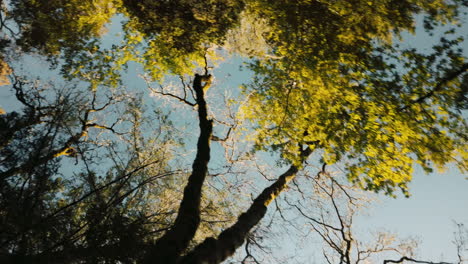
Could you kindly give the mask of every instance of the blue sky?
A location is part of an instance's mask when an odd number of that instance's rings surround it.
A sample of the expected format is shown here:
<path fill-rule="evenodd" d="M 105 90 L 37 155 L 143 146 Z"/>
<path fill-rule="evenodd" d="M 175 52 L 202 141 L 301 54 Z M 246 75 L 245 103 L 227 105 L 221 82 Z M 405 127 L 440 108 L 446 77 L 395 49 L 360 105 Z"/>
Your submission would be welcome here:
<path fill-rule="evenodd" d="M 420 239 L 419 257 L 426 260 L 439 261 L 442 255 L 445 261 L 456 261 L 456 249 L 452 242 L 455 229 L 454 221 L 468 224 L 468 182 L 462 174 L 455 168 L 450 168 L 444 173 L 434 173 L 427 175 L 420 169 L 416 169 L 413 180 L 410 185 L 411 198 L 406 198 L 402 197 L 395 199 L 381 196 L 381 203 L 376 203 L 370 211 L 368 216 L 363 216 L 359 219 L 361 227 L 376 229 L 380 228 L 397 233 L 402 237 L 410 236 L 414 236 Z"/>

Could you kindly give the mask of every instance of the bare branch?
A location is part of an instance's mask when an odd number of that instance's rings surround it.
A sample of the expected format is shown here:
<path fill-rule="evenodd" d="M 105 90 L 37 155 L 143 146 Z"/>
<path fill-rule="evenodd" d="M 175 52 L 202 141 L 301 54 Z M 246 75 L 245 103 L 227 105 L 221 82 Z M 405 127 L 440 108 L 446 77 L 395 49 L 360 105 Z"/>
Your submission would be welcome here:
<path fill-rule="evenodd" d="M 426 261 L 416 260 L 405 256 L 397 260 L 385 260 L 384 259 L 383 264 L 392 263 L 403 263 L 403 261 L 408 261 L 416 263 L 431 264 L 453 264 L 455 263 L 443 262 L 434 262 Z"/>
<path fill-rule="evenodd" d="M 165 96 L 168 96 L 176 99 L 184 103 L 193 107 L 197 104 L 195 104 L 185 99 L 171 93 L 167 93 L 163 91 L 163 87 L 161 86 L 160 85 L 161 91 L 159 91 L 155 89 L 150 88 L 153 93 L 158 94 Z"/>
<path fill-rule="evenodd" d="M 193 103 L 187 100 L 186 87 L 186 85 L 182 77 L 180 77 L 183 87 L 184 97 L 181 97 L 175 94 L 169 92 L 165 92 L 163 86 L 159 84 L 159 90 L 152 88 L 150 84 L 150 80 L 146 77 L 145 76 L 141 76 L 145 82 L 147 86 L 147 87 L 152 93 L 157 94 L 164 96 L 168 96 L 178 100 L 179 101 L 192 107 L 194 107 L 197 103 Z M 197 102 L 197 97 L 193 96 L 196 100 Z"/>

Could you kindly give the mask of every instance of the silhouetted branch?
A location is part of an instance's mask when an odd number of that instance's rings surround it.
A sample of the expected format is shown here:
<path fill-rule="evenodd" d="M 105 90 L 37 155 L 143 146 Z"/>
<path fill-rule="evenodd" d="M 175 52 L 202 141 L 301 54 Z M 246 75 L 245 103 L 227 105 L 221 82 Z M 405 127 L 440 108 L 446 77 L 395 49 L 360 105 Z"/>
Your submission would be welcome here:
<path fill-rule="evenodd" d="M 169 92 L 165 92 L 164 89 L 165 88 L 161 85 L 159 85 L 160 90 L 155 89 L 150 86 L 148 78 L 142 77 L 146 83 L 148 89 L 155 94 L 158 94 L 164 96 L 168 96 L 176 99 L 181 102 L 190 106 L 193 107 L 197 104 L 195 103 L 193 103 L 187 100 L 186 85 L 182 77 L 180 77 L 183 87 L 184 97 L 181 97 L 175 94 Z M 192 95 L 195 99 L 197 102 L 197 98 L 192 94 Z"/>
<path fill-rule="evenodd" d="M 241 262 L 242 264 L 246 264 L 248 262 L 246 262 L 249 258 L 253 260 L 254 263 L 259 264 L 261 263 L 252 255 L 249 249 L 250 244 L 251 242 L 251 238 L 249 237 L 246 242 L 245 247 L 246 255 L 242 261 Z"/>
<path fill-rule="evenodd" d="M 447 73 L 447 75 L 438 82 L 434 88 L 422 96 L 414 100 L 410 101 L 410 104 L 418 103 L 422 103 L 423 102 L 430 97 L 432 97 L 434 94 L 442 89 L 444 85 L 453 80 L 468 70 L 468 63 L 465 63 L 457 70 Z M 411 105 L 407 105 L 400 109 L 401 110 L 405 110 Z"/>
<path fill-rule="evenodd" d="M 193 107 L 197 104 L 195 104 L 189 101 L 184 98 L 178 96 L 171 93 L 169 93 L 163 92 L 163 87 L 161 86 L 160 85 L 161 91 L 158 91 L 154 89 L 151 89 L 151 91 L 157 94 L 163 95 L 164 96 L 168 96 L 176 99 L 184 103 Z"/>
<path fill-rule="evenodd" d="M 403 261 L 408 261 L 416 263 L 431 264 L 453 264 L 455 263 L 443 262 L 435 262 L 425 261 L 417 260 L 407 257 L 404 256 L 398 260 L 384 260 L 383 264 L 392 263 L 403 263 Z"/>

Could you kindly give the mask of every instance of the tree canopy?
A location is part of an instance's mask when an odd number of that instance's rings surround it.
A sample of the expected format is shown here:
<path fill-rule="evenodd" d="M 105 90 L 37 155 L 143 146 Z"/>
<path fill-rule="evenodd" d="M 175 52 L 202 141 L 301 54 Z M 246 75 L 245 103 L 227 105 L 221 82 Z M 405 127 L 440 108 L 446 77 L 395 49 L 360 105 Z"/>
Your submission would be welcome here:
<path fill-rule="evenodd" d="M 463 0 L 316 1 L 214 0 L 139 1 L 129 0 L 70 1 L 10 0 L 1 2 L 0 85 L 9 85 L 20 107 L 0 111 L 0 244 L 0 261 L 8 263 L 220 263 L 233 256 L 238 248 L 255 242 L 255 229 L 267 213 L 267 206 L 294 184 L 300 192 L 288 195 L 289 199 L 321 194 L 339 218 L 339 228 L 326 224 L 324 209 L 320 217 L 311 216 L 297 204 L 286 203 L 304 218 L 316 225 L 315 230 L 338 257 L 339 263 L 359 263 L 370 251 L 352 247 L 351 224 L 356 205 L 351 194 L 361 189 L 396 196 L 398 191 L 409 197 L 408 185 L 417 164 L 427 172 L 454 164 L 463 172 L 467 171 L 467 124 L 463 114 L 467 106 L 468 66 L 460 30 L 468 4 Z M 253 77 L 236 90 L 226 91 L 221 76 L 216 76 L 216 65 L 233 56 L 242 57 Z M 264 172 L 256 161 L 265 153 L 272 153 L 278 163 L 277 172 Z M 420 34 L 437 37 L 425 50 L 410 41 Z M 333 164 L 340 165 L 349 184 L 324 169 Z M 51 68 L 40 77 L 29 65 L 34 61 Z M 132 80 L 140 77 L 149 88 L 142 91 L 132 87 Z M 312 189 L 300 186 L 301 174 L 312 183 Z M 401 261 L 413 261 L 412 256 L 399 255 Z M 223 98 L 223 92 L 232 92 L 235 98 Z M 321 199 L 309 199 L 322 209 Z M 326 232 L 336 232 L 337 242 Z M 272 181 L 265 184 L 258 175 Z M 245 183 L 251 179 L 255 188 Z M 321 169 L 311 169 L 312 163 Z"/>

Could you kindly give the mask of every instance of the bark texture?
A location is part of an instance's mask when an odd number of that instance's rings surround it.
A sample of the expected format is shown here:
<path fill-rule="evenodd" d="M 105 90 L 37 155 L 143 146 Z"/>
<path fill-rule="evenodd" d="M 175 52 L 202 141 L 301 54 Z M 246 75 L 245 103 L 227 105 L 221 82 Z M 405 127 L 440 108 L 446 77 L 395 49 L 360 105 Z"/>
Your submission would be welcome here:
<path fill-rule="evenodd" d="M 217 239 L 213 238 L 207 238 L 204 242 L 199 245 L 182 259 L 178 264 L 215 264 L 220 263 L 229 257 L 233 255 L 236 250 L 244 243 L 245 239 L 252 228 L 263 218 L 266 213 L 268 205 L 286 188 L 288 183 L 295 177 L 299 169 L 297 166 L 292 165 L 289 169 L 278 178 L 278 180 L 268 187 L 255 199 L 253 203 L 247 211 L 240 215 L 236 223 L 221 233 Z M 302 152 L 302 158 L 305 159 L 311 154 L 312 150 L 308 148 Z"/>
<path fill-rule="evenodd" d="M 155 244 L 148 254 L 144 262 L 147 264 L 152 263 L 169 264 L 176 263 L 177 259 L 188 246 L 190 241 L 192 240 L 200 223 L 200 204 L 202 193 L 202 188 L 207 172 L 208 165 L 210 158 L 210 148 L 209 143 L 212 132 L 212 120 L 208 120 L 206 102 L 204 99 L 204 90 L 210 85 L 211 75 L 200 75 L 196 74 L 194 79 L 193 86 L 195 91 L 198 108 L 200 135 L 198 139 L 196 156 L 192 168 L 192 172 L 188 180 L 178 212 L 175 222 L 172 228 L 163 235 Z"/>

